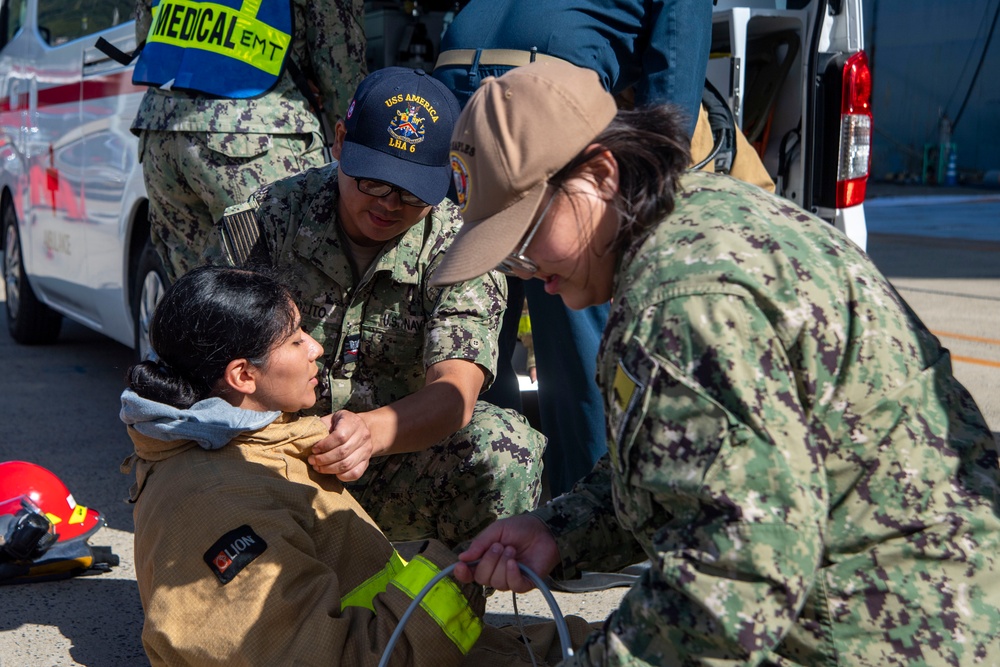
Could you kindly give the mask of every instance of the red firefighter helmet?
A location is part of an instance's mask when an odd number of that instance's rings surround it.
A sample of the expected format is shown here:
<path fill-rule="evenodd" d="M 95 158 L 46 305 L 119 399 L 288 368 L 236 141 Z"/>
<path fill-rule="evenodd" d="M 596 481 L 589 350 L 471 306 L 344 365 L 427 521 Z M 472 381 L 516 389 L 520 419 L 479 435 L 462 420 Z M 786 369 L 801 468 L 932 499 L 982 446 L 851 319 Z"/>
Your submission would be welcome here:
<path fill-rule="evenodd" d="M 51 521 L 58 535 L 58 542 L 64 542 L 80 538 L 86 539 L 105 523 L 103 517 L 98 511 L 77 504 L 73 496 L 59 478 L 48 469 L 32 463 L 21 461 L 0 462 L 0 501 L 26 495 Z"/>

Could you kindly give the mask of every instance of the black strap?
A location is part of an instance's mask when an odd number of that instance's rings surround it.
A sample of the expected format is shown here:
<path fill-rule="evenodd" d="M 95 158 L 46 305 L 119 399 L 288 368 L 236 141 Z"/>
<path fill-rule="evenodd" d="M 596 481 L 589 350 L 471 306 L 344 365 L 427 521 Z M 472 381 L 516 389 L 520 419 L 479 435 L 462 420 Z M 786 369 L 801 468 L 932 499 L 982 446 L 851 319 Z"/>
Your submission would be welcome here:
<path fill-rule="evenodd" d="M 123 52 L 103 37 L 100 37 L 94 45 L 100 51 L 123 66 L 128 66 L 133 63 L 140 53 L 145 43 L 140 44 L 135 50 L 130 53 Z"/>
<path fill-rule="evenodd" d="M 713 138 L 713 147 L 708 156 L 689 169 L 694 170 L 701 169 L 711 161 L 715 160 L 714 170 L 718 173 L 729 173 L 735 160 L 736 154 L 736 136 L 737 128 L 735 118 L 730 107 L 724 96 L 710 81 L 706 79 L 702 99 L 702 103 L 706 109 Z"/>

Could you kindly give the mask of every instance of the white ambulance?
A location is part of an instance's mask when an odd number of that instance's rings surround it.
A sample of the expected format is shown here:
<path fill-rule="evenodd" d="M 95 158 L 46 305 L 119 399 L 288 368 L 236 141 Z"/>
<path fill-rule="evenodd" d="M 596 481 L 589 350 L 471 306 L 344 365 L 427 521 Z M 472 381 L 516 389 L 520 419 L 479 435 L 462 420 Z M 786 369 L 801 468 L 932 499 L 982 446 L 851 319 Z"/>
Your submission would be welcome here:
<path fill-rule="evenodd" d="M 131 84 L 131 72 L 94 47 L 101 36 L 125 53 L 134 50 L 134 0 L 0 0 L 0 222 L 8 330 L 15 340 L 25 344 L 53 342 L 65 315 L 145 354 L 148 317 L 164 286 L 164 272 L 149 242 L 147 204 L 137 152 L 137 139 L 128 131 L 143 91 Z M 867 239 L 863 207 L 871 144 L 870 78 L 862 46 L 861 0 L 715 0 L 709 79 L 761 155 L 779 193 L 836 224 L 863 248 Z M 366 10 L 369 69 L 394 65 L 414 17 L 384 0 Z M 444 10 L 424 15 L 436 44 L 446 14 Z M 436 3 L 450 10 L 452 1 Z"/>
<path fill-rule="evenodd" d="M 93 47 L 102 36 L 123 51 L 134 50 L 134 0 L 91 0 L 83 3 L 60 0 L 0 0 L 0 219 L 8 331 L 16 341 L 27 344 L 52 342 L 58 335 L 63 315 L 132 347 L 144 338 L 143 325 L 163 286 L 163 272 L 149 242 L 146 197 L 137 156 L 137 139 L 128 131 L 144 90 L 131 84 L 131 69 L 121 66 Z"/>

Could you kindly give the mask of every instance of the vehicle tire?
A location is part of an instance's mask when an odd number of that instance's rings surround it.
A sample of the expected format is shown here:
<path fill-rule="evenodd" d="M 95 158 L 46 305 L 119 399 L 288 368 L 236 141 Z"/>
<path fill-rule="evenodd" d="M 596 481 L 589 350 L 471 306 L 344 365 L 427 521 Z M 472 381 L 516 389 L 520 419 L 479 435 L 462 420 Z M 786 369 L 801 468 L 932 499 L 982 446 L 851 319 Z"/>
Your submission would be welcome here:
<path fill-rule="evenodd" d="M 162 262 L 151 241 L 147 240 L 139 259 L 137 267 L 133 305 L 133 313 L 135 349 L 138 360 L 155 359 L 149 340 L 149 325 L 154 308 L 162 296 L 168 284 L 168 280 Z"/>
<path fill-rule="evenodd" d="M 4 236 L 3 269 L 6 293 L 6 311 L 9 333 L 16 342 L 27 345 L 44 344 L 52 343 L 58 338 L 62 323 L 61 315 L 37 299 L 25 273 L 22 248 L 20 241 L 16 214 L 12 205 L 6 204 L 0 216 Z"/>

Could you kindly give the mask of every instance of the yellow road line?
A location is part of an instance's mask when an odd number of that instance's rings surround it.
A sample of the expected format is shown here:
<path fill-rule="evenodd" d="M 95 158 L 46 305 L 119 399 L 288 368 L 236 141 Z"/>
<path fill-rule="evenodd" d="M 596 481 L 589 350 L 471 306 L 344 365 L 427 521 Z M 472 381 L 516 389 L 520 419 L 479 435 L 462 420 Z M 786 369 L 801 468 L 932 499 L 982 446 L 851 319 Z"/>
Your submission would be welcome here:
<path fill-rule="evenodd" d="M 931 331 L 935 336 L 942 337 L 951 338 L 968 341 L 1000 346 L 1000 340 L 955 333 L 936 331 Z"/>
<path fill-rule="evenodd" d="M 952 355 L 952 359 L 955 361 L 968 363 L 992 367 L 1000 368 L 1000 362 L 996 361 L 979 359 L 975 358 L 960 356 L 956 355 Z"/>
<path fill-rule="evenodd" d="M 1000 340 L 949 332 L 935 331 L 931 331 L 934 335 L 941 337 L 1000 346 Z M 956 355 L 952 354 L 952 359 L 956 361 L 973 364 L 991 367 L 1000 368 L 1000 361 L 996 361 Z"/>

